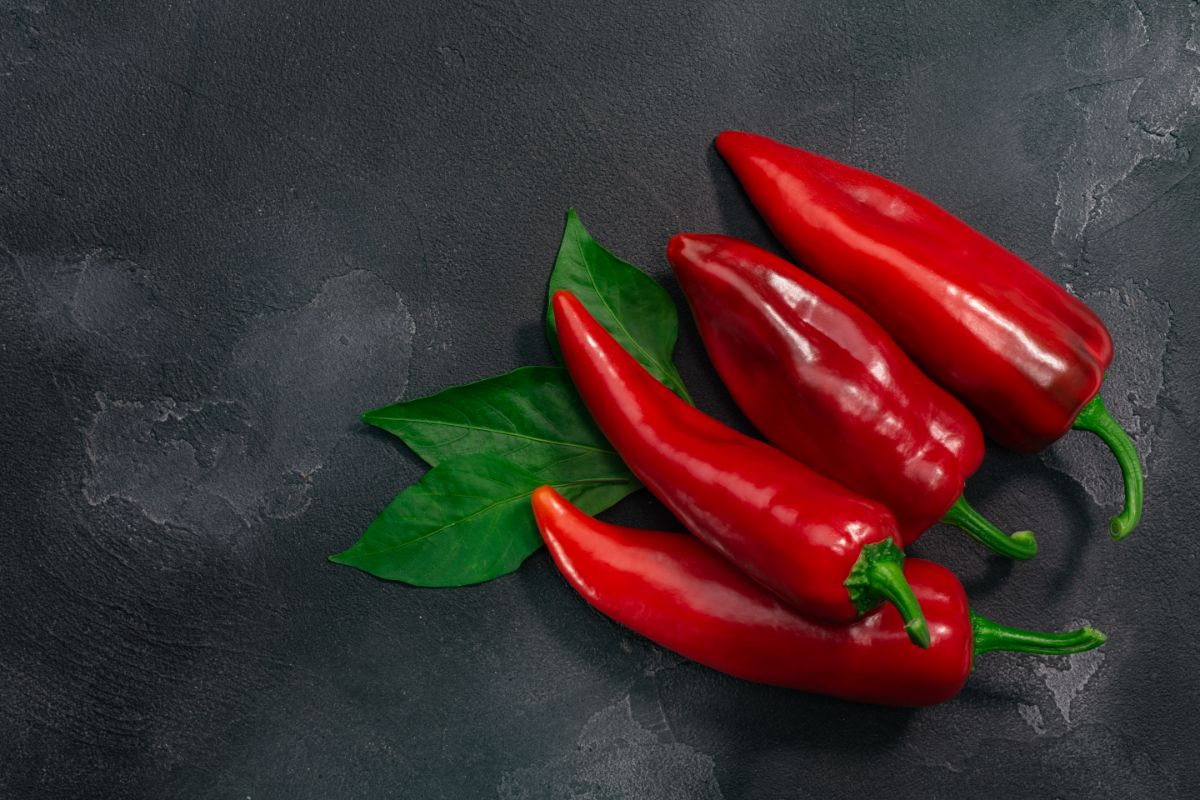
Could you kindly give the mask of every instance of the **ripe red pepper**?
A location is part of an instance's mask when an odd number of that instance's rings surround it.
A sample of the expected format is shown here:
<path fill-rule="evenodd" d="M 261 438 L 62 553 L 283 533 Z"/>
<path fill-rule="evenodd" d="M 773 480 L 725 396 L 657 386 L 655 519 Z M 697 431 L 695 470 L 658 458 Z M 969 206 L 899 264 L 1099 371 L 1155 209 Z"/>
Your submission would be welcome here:
<path fill-rule="evenodd" d="M 905 562 L 904 571 L 928 618 L 932 640 L 925 650 L 908 645 L 903 621 L 892 606 L 849 625 L 830 625 L 809 619 L 787 606 L 697 540 L 685 534 L 638 530 L 605 523 L 589 518 L 547 485 L 534 491 L 532 501 L 539 528 L 558 569 L 579 593 L 597 610 L 659 644 L 701 664 L 747 680 L 884 705 L 919 706 L 941 702 L 955 695 L 964 685 L 976 655 L 997 650 L 1066 655 L 1091 649 L 1105 642 L 1104 635 L 1088 627 L 1065 633 L 1043 633 L 1000 626 L 970 611 L 962 586 L 949 571 L 932 562 L 911 558 Z"/>
<path fill-rule="evenodd" d="M 1121 467 L 1125 486 L 1125 509 L 1109 524 L 1113 538 L 1124 538 L 1136 525 L 1141 516 L 1143 487 L 1140 463 L 1132 441 L 1106 410 L 1098 392 L 1114 351 L 1109 333 L 1093 312 L 1035 268 L 925 198 L 889 180 L 758 135 L 728 131 L 718 135 L 716 146 L 774 232 L 801 264 L 873 316 L 933 379 L 964 401 L 994 440 L 1017 451 L 1039 451 L 1074 427 L 1095 433 L 1111 448 Z"/>
<path fill-rule="evenodd" d="M 571 293 L 559 290 L 553 297 L 554 320 L 564 361 L 583 400 L 603 433 L 633 472 L 696 536 L 744 570 L 747 574 L 804 613 L 826 622 L 847 623 L 859 618 L 887 599 L 899 609 L 913 642 L 925 647 L 929 634 L 919 606 L 903 575 L 901 541 L 893 515 L 878 503 L 856 495 L 764 443 L 737 432 L 684 402 L 660 383 L 618 344 Z"/>
<path fill-rule="evenodd" d="M 983 433 L 966 408 L 926 377 L 877 323 L 841 295 L 782 259 L 748 242 L 721 235 L 679 234 L 668 245 L 668 259 L 688 301 L 707 350 L 721 378 L 751 422 L 778 448 L 851 490 L 884 504 L 896 517 L 904 543 L 909 544 L 940 519 L 956 525 L 993 550 L 1014 558 L 1030 558 L 1036 551 L 1036 543 L 1028 530 L 1008 537 L 976 512 L 962 496 L 964 481 L 978 468 L 984 453 Z"/>

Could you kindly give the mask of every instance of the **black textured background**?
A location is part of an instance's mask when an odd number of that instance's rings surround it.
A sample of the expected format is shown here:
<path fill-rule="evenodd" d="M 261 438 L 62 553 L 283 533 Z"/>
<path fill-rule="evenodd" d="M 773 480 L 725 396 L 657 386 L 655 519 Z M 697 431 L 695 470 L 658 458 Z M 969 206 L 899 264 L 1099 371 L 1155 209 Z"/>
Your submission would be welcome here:
<path fill-rule="evenodd" d="M 676 3 L 422 2 L 0 2 L 0 793 L 4 798 L 502 798 L 1167 797 L 1193 794 L 1200 702 L 1196 498 L 1200 164 L 1200 8 L 1189 2 Z M 710 144 L 722 127 L 750 128 L 882 172 L 926 193 L 1072 288 L 1110 323 L 1118 350 L 1104 395 L 1141 444 L 1149 476 L 1146 521 L 1126 543 L 1109 543 L 1103 529 L 1120 491 L 1115 465 L 1081 433 L 1038 458 L 994 452 L 968 490 L 978 507 L 1005 525 L 1035 527 L 1043 551 L 1019 567 L 986 557 L 963 537 L 935 531 L 916 550 L 956 568 L 980 610 L 999 621 L 1054 628 L 1090 621 L 1112 636 L 1104 650 L 1065 659 L 988 655 L 956 700 L 919 712 L 878 709 L 737 682 L 667 654 L 592 613 L 538 553 L 518 573 L 469 590 L 415 590 L 327 563 L 422 466 L 405 448 L 357 423 L 357 411 L 550 358 L 539 319 L 565 208 L 574 204 L 599 241 L 671 285 L 662 250 L 673 231 L 714 230 L 770 241 Z M 738 420 L 685 318 L 677 360 L 701 407 Z M 650 527 L 670 522 L 643 492 L 610 517 Z"/>

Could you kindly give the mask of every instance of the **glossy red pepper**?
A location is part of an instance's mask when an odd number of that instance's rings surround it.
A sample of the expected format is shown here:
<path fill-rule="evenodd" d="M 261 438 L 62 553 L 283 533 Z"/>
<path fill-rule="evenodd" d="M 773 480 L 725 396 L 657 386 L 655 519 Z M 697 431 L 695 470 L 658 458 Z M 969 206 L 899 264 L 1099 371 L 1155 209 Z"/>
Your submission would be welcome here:
<path fill-rule="evenodd" d="M 886 599 L 902 612 L 913 642 L 925 646 L 929 634 L 919 607 L 903 576 L 901 542 L 893 515 L 882 505 L 852 493 L 768 445 L 740 433 L 699 411 L 668 390 L 627 353 L 570 292 L 558 291 L 553 298 L 554 323 L 564 360 L 580 395 L 603 433 L 636 476 L 698 537 L 781 598 L 814 618 L 839 624 L 854 621 Z"/>
<path fill-rule="evenodd" d="M 735 400 L 753 424 L 777 447 L 851 490 L 883 503 L 896 517 L 904 543 L 909 544 L 940 519 L 955 524 L 992 549 L 1013 558 L 1030 558 L 1037 545 L 1028 530 L 1008 537 L 978 514 L 962 496 L 965 479 L 978 468 L 984 453 L 983 433 L 966 408 L 926 377 L 877 323 L 838 293 L 782 259 L 750 243 L 722 235 L 679 234 L 668 245 L 668 259 L 691 308 L 710 358 Z"/>
<path fill-rule="evenodd" d="M 997 650 L 1066 655 L 1100 646 L 1106 637 L 1089 627 L 1066 633 L 1042 633 L 1001 626 L 970 612 L 962 586 L 948 570 L 932 562 L 911 558 L 905 562 L 905 573 L 928 618 L 931 640 L 928 650 L 910 646 L 902 619 L 891 606 L 849 625 L 832 625 L 810 620 L 787 606 L 697 540 L 685 534 L 638 530 L 604 523 L 586 516 L 547 485 L 534 491 L 532 502 L 539 529 L 559 570 L 579 593 L 600 612 L 667 648 L 704 665 L 747 680 L 884 705 L 919 706 L 941 702 L 955 695 L 964 685 L 975 655 Z"/>
<path fill-rule="evenodd" d="M 1142 509 L 1142 473 L 1133 443 L 1104 407 L 1099 390 L 1114 351 L 1109 333 L 1093 312 L 1035 268 L 925 198 L 887 179 L 757 135 L 726 131 L 718 136 L 716 146 L 776 235 L 801 264 L 876 318 L 928 375 L 964 402 L 995 441 L 1021 451 L 1039 451 L 1074 427 L 1098 434 L 1113 451 L 1123 471 L 1126 505 L 1109 527 L 1114 538 L 1123 538 L 1137 525 Z"/>

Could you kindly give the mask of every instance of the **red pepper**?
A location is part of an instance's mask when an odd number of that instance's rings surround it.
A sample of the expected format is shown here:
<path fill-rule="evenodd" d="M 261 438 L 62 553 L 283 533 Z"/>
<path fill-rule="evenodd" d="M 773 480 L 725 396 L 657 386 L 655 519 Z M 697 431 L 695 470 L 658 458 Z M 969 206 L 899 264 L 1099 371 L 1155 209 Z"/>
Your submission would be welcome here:
<path fill-rule="evenodd" d="M 855 492 L 883 503 L 896 517 L 904 543 L 908 545 L 939 519 L 955 524 L 997 552 L 1015 558 L 1030 558 L 1036 551 L 1036 542 L 1027 530 L 1008 537 L 978 514 L 962 496 L 964 480 L 978 468 L 984 453 L 983 434 L 974 418 L 960 403 L 926 377 L 874 320 L 835 291 L 778 257 L 748 242 L 721 235 L 679 234 L 670 241 L 667 256 L 691 308 L 711 360 L 740 407 L 759 430 L 780 449 Z"/>
<path fill-rule="evenodd" d="M 975 413 L 989 437 L 1019 451 L 1039 451 L 1074 427 L 1098 434 L 1113 451 L 1122 469 L 1125 486 L 1125 508 L 1109 525 L 1113 538 L 1124 538 L 1140 520 L 1143 488 L 1140 462 L 1130 439 L 1106 410 L 1098 392 L 1114 351 L 1109 333 L 1093 312 L 1035 268 L 925 198 L 887 179 L 760 136 L 737 131 L 719 134 L 717 147 L 777 236 L 800 263 L 873 316 L 934 380 L 957 396 Z"/>
<path fill-rule="evenodd" d="M 784 604 L 693 537 L 680 533 L 645 531 L 603 523 L 585 515 L 547 485 L 533 492 L 533 510 L 543 537 L 561 574 L 590 604 L 609 617 L 661 645 L 699 663 L 743 679 L 883 705 L 920 706 L 943 702 L 962 689 L 977 654 L 998 650 L 1064 655 L 1091 649 L 1105 642 L 1104 635 L 1088 627 L 1065 633 L 1043 633 L 1000 626 L 971 612 L 961 585 L 949 571 L 932 562 L 911 558 L 905 562 L 904 571 L 928 618 L 931 637 L 929 649 L 917 649 L 908 644 L 903 620 L 891 606 L 849 625 L 831 625 L 810 620 Z"/>
<path fill-rule="evenodd" d="M 553 298 L 554 319 L 563 358 L 580 395 L 603 433 L 635 474 L 697 537 L 732 561 L 755 580 L 804 613 L 826 622 L 845 623 L 858 619 L 885 599 L 898 606 L 913 642 L 925 646 L 929 634 L 919 606 L 903 576 L 901 542 L 893 515 L 878 503 L 856 495 L 764 443 L 741 434 L 691 406 L 663 386 L 614 340 L 573 295 L 561 290 Z"/>

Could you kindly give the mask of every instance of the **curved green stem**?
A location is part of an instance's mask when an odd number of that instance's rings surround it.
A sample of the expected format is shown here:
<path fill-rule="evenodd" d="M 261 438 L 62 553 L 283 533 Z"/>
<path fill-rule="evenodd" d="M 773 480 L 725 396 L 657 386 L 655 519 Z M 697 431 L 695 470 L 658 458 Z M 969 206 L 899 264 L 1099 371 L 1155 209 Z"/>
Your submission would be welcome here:
<path fill-rule="evenodd" d="M 864 615 L 886 599 L 894 605 L 905 623 L 905 629 L 911 641 L 919 647 L 926 648 L 930 647 L 930 633 L 924 614 L 916 597 L 903 572 L 904 554 L 892 539 L 864 546 L 858 559 L 844 583 L 855 606 Z"/>
<path fill-rule="evenodd" d="M 996 651 L 1007 651 L 1051 655 L 1065 655 L 1087 651 L 1102 645 L 1108 639 L 1104 634 L 1088 626 L 1065 632 L 1041 632 L 1000 625 L 976 614 L 972 611 L 970 615 L 974 644 L 973 651 L 975 655 Z"/>
<path fill-rule="evenodd" d="M 1019 560 L 1027 560 L 1037 553 L 1037 544 L 1032 532 L 1027 530 L 1016 532 L 1010 535 L 1006 534 L 981 515 L 961 495 L 940 520 L 960 529 L 994 552 L 1007 557 Z"/>
<path fill-rule="evenodd" d="M 1107 410 L 1098 392 L 1095 397 L 1083 408 L 1073 424 L 1073 428 L 1094 433 L 1110 448 L 1117 460 L 1122 473 L 1125 491 L 1125 500 L 1122 512 L 1110 521 L 1110 534 L 1114 540 L 1120 540 L 1129 534 L 1137 525 L 1141 517 L 1143 504 L 1143 477 L 1140 459 L 1133 441 Z"/>

